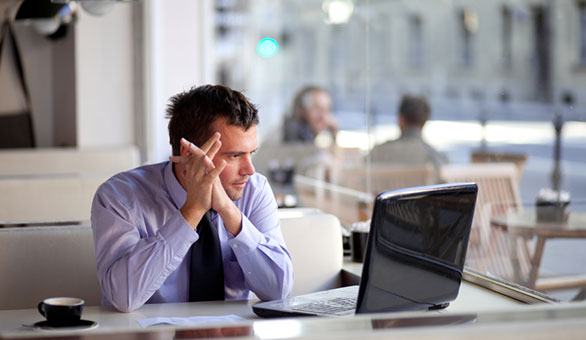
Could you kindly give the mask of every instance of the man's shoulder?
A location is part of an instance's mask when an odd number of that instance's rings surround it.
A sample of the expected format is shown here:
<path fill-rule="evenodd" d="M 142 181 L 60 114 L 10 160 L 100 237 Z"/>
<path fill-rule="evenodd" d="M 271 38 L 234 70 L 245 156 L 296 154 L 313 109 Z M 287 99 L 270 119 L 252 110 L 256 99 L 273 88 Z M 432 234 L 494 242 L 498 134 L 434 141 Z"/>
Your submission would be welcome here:
<path fill-rule="evenodd" d="M 374 146 L 372 151 L 375 152 L 391 152 L 394 150 L 403 150 L 406 144 L 410 143 L 400 139 L 395 139 L 393 140 L 389 140 L 380 144 Z"/>
<path fill-rule="evenodd" d="M 121 172 L 113 176 L 101 185 L 97 192 L 107 193 L 111 192 L 122 193 L 130 193 L 149 187 L 155 187 L 163 184 L 163 174 L 166 162 L 162 163 L 158 163 L 141 166 L 127 171 Z"/>
<path fill-rule="evenodd" d="M 249 183 L 247 183 L 256 190 L 258 189 L 262 189 L 264 186 L 268 185 L 268 181 L 266 177 L 263 175 L 257 172 L 254 173 L 254 174 L 249 177 Z"/>
<path fill-rule="evenodd" d="M 266 177 L 259 173 L 255 173 L 249 177 L 248 182 L 239 203 L 245 205 L 255 202 L 259 200 L 264 200 L 268 196 L 274 197 L 272 194 L 272 190 L 268 181 Z"/>

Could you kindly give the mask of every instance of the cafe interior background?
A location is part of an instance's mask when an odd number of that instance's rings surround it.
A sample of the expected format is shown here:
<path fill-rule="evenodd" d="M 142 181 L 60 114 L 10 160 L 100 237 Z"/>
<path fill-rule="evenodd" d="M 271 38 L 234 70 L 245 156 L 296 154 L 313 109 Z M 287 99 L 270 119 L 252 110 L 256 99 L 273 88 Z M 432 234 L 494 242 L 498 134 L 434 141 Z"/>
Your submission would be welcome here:
<path fill-rule="evenodd" d="M 398 184 L 377 187 L 375 170 L 387 165 L 397 178 L 421 169 L 404 169 L 401 164 L 372 164 L 368 152 L 374 145 L 399 136 L 396 112 L 401 97 L 406 94 L 426 96 L 431 106 L 431 118 L 422 131 L 426 141 L 447 155 L 449 162 L 442 181 L 472 180 L 482 182 L 481 191 L 496 195 L 485 197 L 478 211 L 471 243 L 482 251 L 469 253 L 468 266 L 491 278 L 497 278 L 539 290 L 538 281 L 554 282 L 541 291 L 561 301 L 586 299 L 586 249 L 584 236 L 551 236 L 540 250 L 537 273 L 530 268 L 539 247 L 538 234 L 514 233 L 500 217 L 532 211 L 532 223 L 555 229 L 572 228 L 570 221 L 585 221 L 586 203 L 586 1 L 582 0 L 244 0 L 92 1 L 86 2 L 38 0 L 30 14 L 25 11 L 32 1 L 0 0 L 2 21 L 13 18 L 31 103 L 26 103 L 10 54 L 4 50 L 0 72 L 0 112 L 30 112 L 34 148 L 103 148 L 136 147 L 142 164 L 167 160 L 170 153 L 165 112 L 169 97 L 194 85 L 209 83 L 223 84 L 242 91 L 259 107 L 260 120 L 257 170 L 271 178 L 277 195 L 294 196 L 288 205 L 320 208 L 329 212 L 352 211 L 349 217 L 339 216 L 347 232 L 368 218 L 372 195 Z M 321 138 L 310 146 L 280 145 L 281 125 L 296 92 L 306 84 L 326 87 L 332 95 L 332 111 L 341 129 L 335 139 Z M 536 202 L 545 198 L 550 216 L 536 216 Z M 515 173 L 499 174 L 501 162 L 513 163 Z M 283 181 L 278 172 L 293 168 L 295 177 Z M 410 184 L 432 184 L 427 177 Z M 498 196 L 504 184 L 511 195 Z M 53 9 L 46 14 L 37 13 L 43 6 Z M 469 166 L 485 165 L 488 173 Z"/>

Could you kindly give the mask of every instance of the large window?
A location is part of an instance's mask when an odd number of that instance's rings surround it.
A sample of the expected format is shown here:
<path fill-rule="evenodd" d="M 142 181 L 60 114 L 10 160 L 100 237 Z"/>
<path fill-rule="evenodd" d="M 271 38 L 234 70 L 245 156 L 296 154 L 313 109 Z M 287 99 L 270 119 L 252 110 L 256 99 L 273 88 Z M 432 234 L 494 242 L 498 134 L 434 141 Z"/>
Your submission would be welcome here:
<path fill-rule="evenodd" d="M 579 64 L 586 67 L 586 2 L 582 1 L 578 2 L 579 28 L 579 35 L 580 39 L 579 46 L 580 46 L 579 53 Z"/>
<path fill-rule="evenodd" d="M 512 69 L 513 57 L 512 53 L 513 49 L 513 16 L 509 7 L 505 6 L 502 9 L 502 34 L 501 38 L 502 40 L 501 44 L 502 54 L 502 63 L 506 70 Z"/>
<path fill-rule="evenodd" d="M 478 28 L 478 15 L 474 10 L 470 9 L 461 10 L 459 17 L 460 23 L 461 55 L 461 62 L 463 66 L 469 67 L 473 65 L 475 56 L 474 43 L 474 37 L 476 32 Z"/>
<path fill-rule="evenodd" d="M 424 46 L 423 29 L 423 25 L 421 17 L 417 15 L 413 15 L 409 17 L 409 46 L 408 50 L 409 54 L 409 62 L 412 67 L 419 68 L 423 67 L 424 61 Z"/>
<path fill-rule="evenodd" d="M 269 177 L 278 195 L 299 194 L 293 204 L 316 207 L 337 214 L 346 228 L 369 217 L 373 194 L 391 189 L 443 182 L 475 180 L 482 187 L 466 264 L 482 273 L 542 291 L 562 300 L 581 299 L 586 282 L 580 281 L 586 274 L 586 237 L 586 159 L 586 99 L 576 94 L 586 93 L 584 73 L 576 69 L 576 41 L 570 37 L 579 37 L 579 63 L 586 66 L 586 6 L 584 1 L 485 0 L 419 1 L 336 0 L 276 0 L 242 1 L 220 1 L 217 41 L 223 41 L 216 67 L 219 81 L 246 91 L 247 95 L 259 105 L 261 118 L 260 131 L 261 143 L 255 167 Z M 335 140 L 320 133 L 304 145 L 284 146 L 282 136 L 284 118 L 290 115 L 294 96 L 306 84 L 329 90 L 332 110 L 338 129 Z M 401 104 L 405 95 L 425 98 L 432 114 L 421 131 L 407 131 L 397 111 L 422 104 Z M 260 56 L 256 45 L 267 36 L 279 44 L 276 55 Z M 396 147 L 384 144 L 399 137 L 422 137 Z M 287 186 L 282 175 L 292 168 L 297 176 L 293 186 Z M 429 155 L 431 146 L 438 154 Z"/>

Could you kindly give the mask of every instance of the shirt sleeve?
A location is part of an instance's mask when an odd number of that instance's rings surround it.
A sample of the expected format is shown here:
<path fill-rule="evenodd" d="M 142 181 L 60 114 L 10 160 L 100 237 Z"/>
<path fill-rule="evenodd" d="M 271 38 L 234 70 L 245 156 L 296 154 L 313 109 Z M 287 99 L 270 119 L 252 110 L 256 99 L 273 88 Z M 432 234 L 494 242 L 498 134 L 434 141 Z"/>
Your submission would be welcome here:
<path fill-rule="evenodd" d="M 162 285 L 169 274 L 173 273 L 182 262 L 192 243 L 198 239 L 198 235 L 187 223 L 179 211 L 173 213 L 154 235 L 145 237 L 146 230 L 142 230 L 139 224 L 134 220 L 135 214 L 127 207 L 127 203 L 119 199 L 113 192 L 109 192 L 103 185 L 96 194 L 92 206 L 91 221 L 94 237 L 98 276 L 104 298 L 120 311 L 129 312 L 141 307 Z"/>
<path fill-rule="evenodd" d="M 291 258 L 284 242 L 280 227 L 280 221 L 277 214 L 277 206 L 270 187 L 266 182 L 261 191 L 253 202 L 251 210 L 247 217 L 245 213 L 242 214 L 242 228 L 240 233 L 235 237 L 228 240 L 229 245 L 234 253 L 245 278 L 246 286 L 262 300 L 271 300 L 283 298 L 289 296 L 292 290 L 294 277 Z"/>

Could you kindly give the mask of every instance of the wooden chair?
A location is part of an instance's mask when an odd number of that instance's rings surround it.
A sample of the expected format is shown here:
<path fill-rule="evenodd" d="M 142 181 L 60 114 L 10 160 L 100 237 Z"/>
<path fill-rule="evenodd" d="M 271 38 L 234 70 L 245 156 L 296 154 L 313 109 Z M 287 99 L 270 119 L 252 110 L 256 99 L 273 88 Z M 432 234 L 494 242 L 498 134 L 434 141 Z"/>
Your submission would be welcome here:
<path fill-rule="evenodd" d="M 484 151 L 480 150 L 476 150 L 471 153 L 470 161 L 473 163 L 512 163 L 516 165 L 517 171 L 517 180 L 519 181 L 522 175 L 524 166 L 528 158 L 527 154 L 516 153 L 494 152 Z"/>
<path fill-rule="evenodd" d="M 326 182 L 322 180 L 300 175 L 295 175 L 294 180 L 295 189 L 301 202 L 302 206 L 316 208 L 320 210 L 334 215 L 338 217 L 343 225 L 349 226 L 355 222 L 362 221 L 370 218 L 370 214 L 374 198 L 371 194 L 349 188 Z"/>
<path fill-rule="evenodd" d="M 523 209 L 519 191 L 518 178 L 518 166 L 512 163 L 471 163 L 473 164 L 444 166 L 441 171 L 442 177 L 446 182 L 457 182 L 468 181 L 475 182 L 479 188 L 475 213 L 466 261 L 467 266 L 493 276 L 517 283 L 542 292 L 580 288 L 581 292 L 576 298 L 586 298 L 586 275 L 572 275 L 545 277 L 541 278 L 531 272 L 536 251 L 533 239 L 509 233 L 504 227 L 491 223 L 492 216 L 505 214 L 509 212 L 519 212 Z"/>
<path fill-rule="evenodd" d="M 390 190 L 427 185 L 433 184 L 433 168 L 431 164 L 423 165 L 402 165 L 383 163 L 375 163 L 369 168 L 361 166 L 347 167 L 340 167 L 333 169 L 332 176 L 332 183 L 363 192 L 369 191 L 374 195 Z M 370 190 L 367 189 L 368 181 L 370 177 Z"/>
<path fill-rule="evenodd" d="M 446 182 L 475 182 L 479 188 L 469 245 L 466 264 L 475 269 L 512 281 L 518 281 L 519 277 L 528 275 L 530 266 L 528 254 L 520 254 L 520 272 L 515 272 L 511 263 L 511 250 L 515 245 L 509 243 L 506 231 L 491 227 L 491 216 L 522 208 L 517 178 L 517 167 L 511 163 L 475 163 L 459 165 L 446 165 L 441 168 L 441 177 Z"/>
<path fill-rule="evenodd" d="M 433 167 L 429 165 L 417 166 L 408 165 L 374 164 L 369 169 L 359 166 L 346 166 L 327 168 L 323 168 L 319 171 L 310 172 L 308 176 L 296 176 L 295 183 L 295 188 L 303 206 L 315 207 L 338 216 L 344 225 L 350 225 L 355 222 L 367 220 L 371 217 L 373 200 L 376 195 L 385 191 L 409 187 L 413 187 L 432 184 L 433 174 Z M 370 169 L 371 190 L 367 192 L 367 173 Z M 321 169 L 317 167 L 313 170 Z"/>

